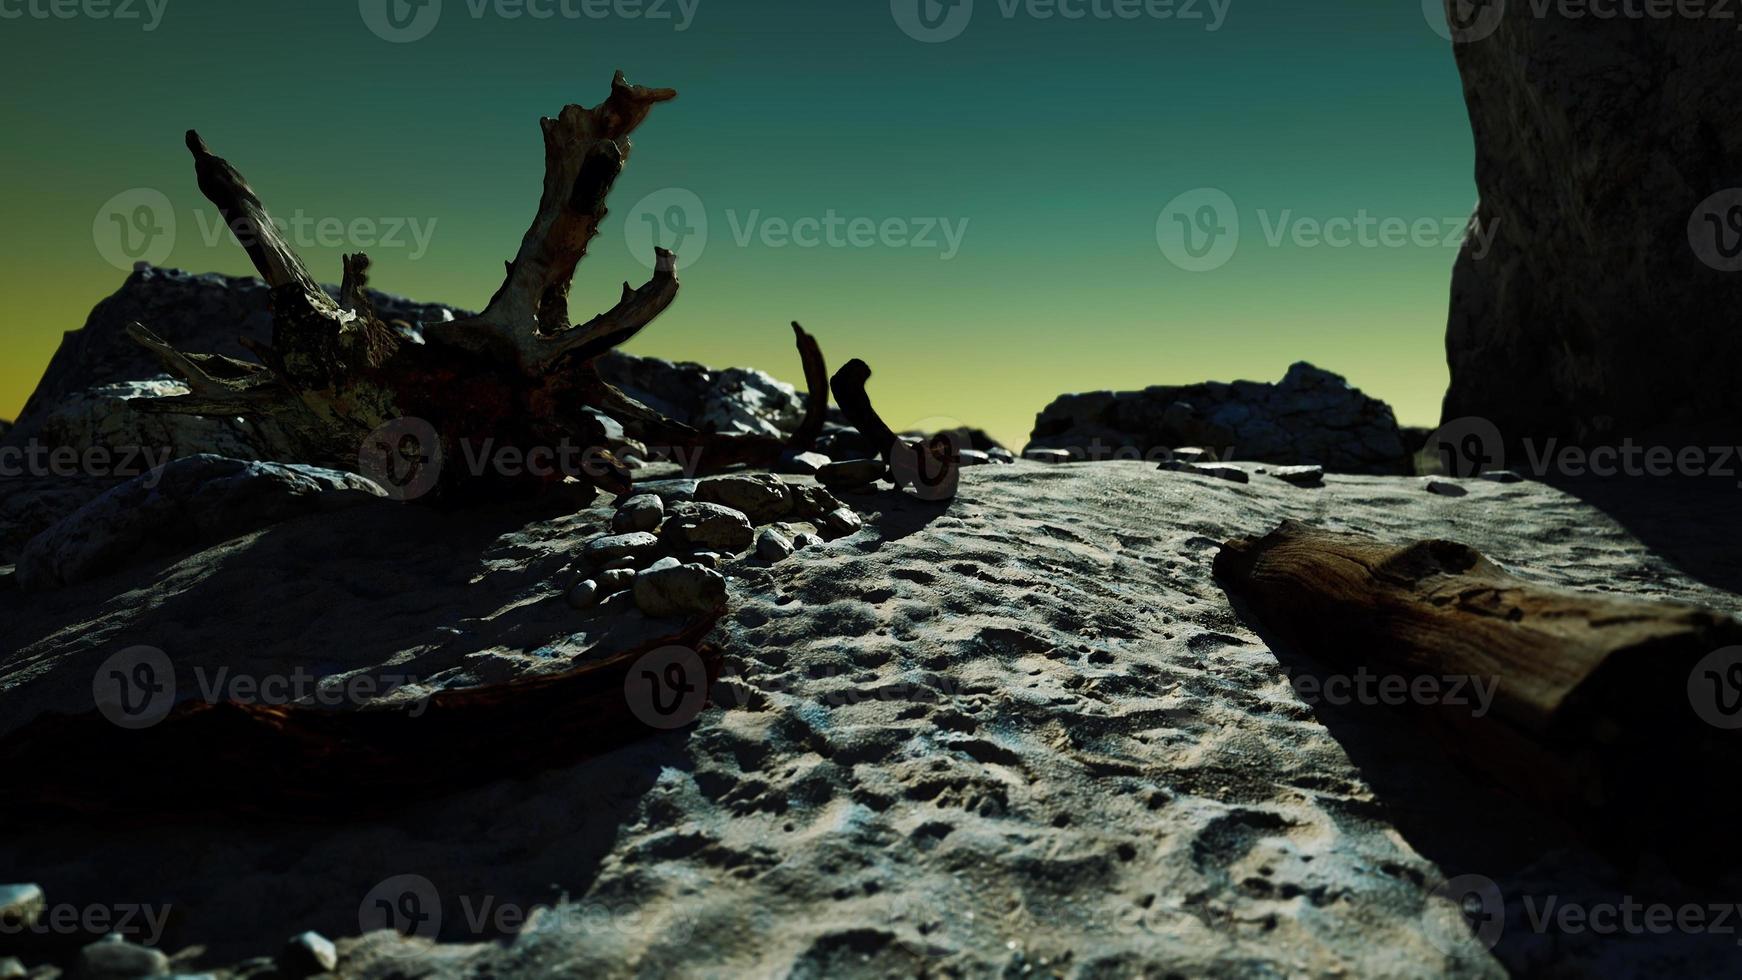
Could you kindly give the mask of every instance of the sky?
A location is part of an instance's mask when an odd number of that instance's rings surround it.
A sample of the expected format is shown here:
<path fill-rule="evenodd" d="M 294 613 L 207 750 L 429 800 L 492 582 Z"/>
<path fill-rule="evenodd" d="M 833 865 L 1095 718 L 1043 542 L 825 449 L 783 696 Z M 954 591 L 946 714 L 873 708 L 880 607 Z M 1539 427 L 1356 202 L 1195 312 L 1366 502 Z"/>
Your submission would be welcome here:
<path fill-rule="evenodd" d="M 1038 411 L 1060 393 L 1237 379 L 1278 380 L 1294 360 L 1310 360 L 1393 404 L 1403 424 L 1435 425 L 1447 378 L 1443 343 L 1450 272 L 1475 193 L 1471 141 L 1450 43 L 1431 24 L 1438 0 L 1382 4 L 1362 0 L 836 0 L 362 0 L 240 4 L 230 0 L 0 0 L 0 168 L 1 418 L 15 417 L 59 343 L 141 258 L 194 271 L 253 272 L 196 188 L 182 133 L 192 127 L 249 178 L 320 279 L 337 281 L 343 252 L 368 251 L 378 289 L 474 309 L 488 301 L 535 210 L 543 172 L 539 117 L 604 98 L 613 71 L 681 93 L 647 120 L 572 296 L 577 320 L 611 306 L 623 280 L 645 281 L 654 241 L 679 250 L 683 290 L 675 306 L 625 349 L 716 366 L 750 366 L 802 382 L 787 323 L 797 319 L 818 337 L 832 367 L 859 356 L 873 366 L 872 398 L 895 428 L 960 421 L 1020 448 Z"/>

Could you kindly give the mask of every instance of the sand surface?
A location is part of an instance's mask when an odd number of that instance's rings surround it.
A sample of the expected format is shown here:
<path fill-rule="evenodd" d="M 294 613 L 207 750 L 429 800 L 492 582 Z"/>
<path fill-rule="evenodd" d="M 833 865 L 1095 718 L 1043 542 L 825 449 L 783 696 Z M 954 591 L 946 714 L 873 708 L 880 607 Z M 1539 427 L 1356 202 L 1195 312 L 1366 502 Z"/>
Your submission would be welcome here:
<path fill-rule="evenodd" d="M 1285 517 L 1399 541 L 1438 536 L 1471 544 L 1519 575 L 1553 583 L 1741 609 L 1727 533 L 1701 536 L 1673 501 L 1624 523 L 1578 497 L 1540 484 L 1467 483 L 1468 497 L 1434 497 L 1416 479 L 1332 476 L 1315 490 L 1256 475 L 1249 486 L 1127 462 L 1053 467 L 1022 463 L 966 470 L 960 498 L 944 506 L 890 493 L 848 497 L 867 529 L 772 566 L 747 559 L 728 566 L 733 606 L 717 633 L 729 670 L 698 723 L 535 778 L 472 788 L 376 822 L 294 827 L 261 822 L 114 830 L 76 825 L 0 837 L 0 880 L 40 881 L 52 900 L 171 903 L 166 951 L 205 944 L 204 969 L 275 951 L 289 934 L 312 928 L 340 941 L 344 973 L 359 976 L 845 976 L 1296 977 L 1716 974 L 1742 957 L 1733 935 L 1603 936 L 1531 930 L 1522 899 L 1692 901 L 1693 887 L 1647 859 L 1623 863 L 1595 853 L 1577 832 L 1483 786 L 1388 709 L 1306 704 L 1289 684 L 1282 658 L 1239 621 L 1209 568 L 1222 540 L 1270 531 Z M 199 645 L 225 635 L 232 655 L 277 664 L 318 638 L 324 657 L 429 657 L 427 630 L 460 629 L 472 637 L 435 662 L 520 670 L 527 651 L 578 643 L 561 591 L 576 547 L 611 516 L 604 498 L 581 514 L 515 508 L 464 519 L 380 513 L 427 536 L 364 535 L 332 521 L 367 520 L 366 511 L 311 518 L 44 598 L 0 592 L 0 705 L 27 688 L 71 705 L 92 664 L 121 644 Z M 1463 936 L 1436 883 L 1466 873 L 1487 876 L 1507 895 L 1507 930 L 1494 952 Z M 403 891 L 427 892 L 441 944 L 360 930 L 359 908 Z M 348 570 L 331 568 L 322 550 L 340 539 L 363 543 Z M 1742 878 L 1721 876 L 1715 892 L 1742 900 Z"/>

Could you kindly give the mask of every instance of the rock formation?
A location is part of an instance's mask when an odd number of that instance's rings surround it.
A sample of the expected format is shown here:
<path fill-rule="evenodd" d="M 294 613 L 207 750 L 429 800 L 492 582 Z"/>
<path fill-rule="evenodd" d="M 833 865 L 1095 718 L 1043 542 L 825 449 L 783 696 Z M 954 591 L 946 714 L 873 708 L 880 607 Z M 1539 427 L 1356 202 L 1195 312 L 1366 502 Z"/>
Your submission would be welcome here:
<path fill-rule="evenodd" d="M 1495 424 L 1508 444 L 1552 436 L 1591 444 L 1732 437 L 1742 414 L 1742 391 L 1732 383 L 1742 338 L 1732 323 L 1742 290 L 1742 95 L 1735 21 L 1716 17 L 1644 16 L 1568 18 L 1552 7 L 1541 16 L 1530 3 L 1490 4 L 1455 49 L 1474 136 L 1479 204 L 1472 220 L 1484 232 L 1467 243 L 1454 272 L 1447 340 L 1451 377 L 1443 418 L 1482 417 Z"/>
<path fill-rule="evenodd" d="M 1153 387 L 1137 392 L 1101 392 L 1061 396 L 1039 414 L 1027 451 L 1064 450 L 1079 460 L 1165 456 L 1178 447 L 1207 447 L 1223 459 L 1296 465 L 1317 464 L 1333 471 L 1384 475 L 1408 472 L 1405 449 L 1393 412 L 1387 405 L 1353 388 L 1341 377 L 1303 362 L 1293 365 L 1279 385 L 1246 381 Z"/>

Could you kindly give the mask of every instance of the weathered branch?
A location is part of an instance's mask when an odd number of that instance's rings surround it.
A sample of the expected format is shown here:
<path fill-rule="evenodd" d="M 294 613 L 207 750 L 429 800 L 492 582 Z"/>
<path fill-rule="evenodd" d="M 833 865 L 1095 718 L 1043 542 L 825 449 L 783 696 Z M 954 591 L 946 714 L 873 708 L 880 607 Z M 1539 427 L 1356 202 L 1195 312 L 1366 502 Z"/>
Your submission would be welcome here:
<path fill-rule="evenodd" d="M 607 450 L 611 431 L 596 416 L 615 418 L 635 440 L 663 447 L 699 450 L 699 465 L 713 470 L 739 464 L 772 465 L 788 450 L 811 448 L 826 418 L 829 382 L 817 341 L 793 324 L 809 390 L 805 420 L 792 440 L 701 432 L 645 407 L 602 381 L 592 361 L 638 334 L 672 304 L 678 291 L 675 254 L 657 248 L 654 276 L 638 289 L 626 283 L 617 305 L 577 327 L 569 323 L 568 292 L 575 271 L 607 213 L 605 202 L 631 150 L 629 137 L 656 104 L 675 98 L 674 91 L 630 85 L 618 72 L 607 100 L 592 109 L 571 105 L 543 123 L 547 163 L 540 206 L 502 285 L 481 314 L 454 322 L 425 324 L 422 344 L 406 341 L 380 319 L 367 294 L 369 259 L 347 254 L 336 302 L 316 283 L 241 174 L 190 132 L 187 138 L 202 191 L 216 204 L 272 291 L 274 329 L 271 345 L 244 339 L 261 364 L 180 352 L 140 327 L 134 336 L 192 388 L 187 396 L 136 401 L 143 410 L 255 418 L 263 451 L 281 459 L 353 468 L 371 434 L 397 419 L 416 419 L 436 430 L 445 458 L 461 459 L 460 447 L 488 440 L 497 447 L 532 450 L 584 440 L 588 448 Z M 615 492 L 628 488 L 629 472 L 605 452 L 599 470 L 578 476 Z M 444 486 L 469 478 L 458 466 L 443 470 Z"/>
<path fill-rule="evenodd" d="M 539 208 L 501 287 L 479 316 L 427 328 L 431 340 L 476 351 L 511 352 L 526 372 L 536 375 L 563 353 L 604 344 L 612 336 L 630 337 L 673 302 L 677 286 L 674 257 L 661 249 L 654 278 L 639 290 L 627 290 L 618 307 L 581 328 L 582 336 L 572 338 L 566 303 L 575 271 L 607 213 L 606 200 L 631 153 L 630 134 L 643 122 L 654 105 L 677 98 L 675 90 L 630 85 L 620 71 L 614 77 L 610 96 L 596 108 L 568 105 L 555 117 L 542 120 L 546 153 L 544 189 Z"/>
<path fill-rule="evenodd" d="M 1215 560 L 1215 574 L 1268 637 L 1343 672 L 1363 670 L 1376 677 L 1397 677 L 1396 687 L 1430 681 L 1440 693 L 1461 680 L 1463 698 L 1405 699 L 1412 714 L 1448 739 L 1451 749 L 1521 795 L 1557 804 L 1606 808 L 1651 804 L 1654 791 L 1684 800 L 1703 795 L 1734 775 L 1734 742 L 1718 747 L 1723 732 L 1705 723 L 1689 705 L 1689 673 L 1703 657 L 1742 640 L 1742 626 L 1727 616 L 1697 607 L 1554 589 L 1514 577 L 1466 546 L 1440 540 L 1394 547 L 1363 537 L 1308 528 L 1291 522 L 1264 538 L 1228 542 Z M 1477 693 L 1485 687 L 1492 693 L 1491 710 L 1482 710 Z"/>

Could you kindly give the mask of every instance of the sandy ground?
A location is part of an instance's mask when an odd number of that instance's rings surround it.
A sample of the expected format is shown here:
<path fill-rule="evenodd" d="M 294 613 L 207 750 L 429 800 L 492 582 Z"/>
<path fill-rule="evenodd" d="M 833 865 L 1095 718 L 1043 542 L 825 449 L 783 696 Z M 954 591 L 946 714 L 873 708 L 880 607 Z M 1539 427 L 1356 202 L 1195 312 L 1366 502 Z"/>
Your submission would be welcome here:
<path fill-rule="evenodd" d="M 1281 657 L 1236 618 L 1209 567 L 1222 540 L 1269 531 L 1285 517 L 1397 540 L 1442 536 L 1471 544 L 1518 574 L 1557 583 L 1741 609 L 1726 534 L 1706 534 L 1673 504 L 1619 517 L 1546 485 L 1469 482 L 1465 498 L 1434 497 L 1416 479 L 1332 476 L 1316 490 L 1257 475 L 1249 486 L 1127 462 L 1055 467 L 1024 463 L 967 470 L 959 499 L 942 506 L 891 493 L 846 498 L 866 516 L 866 530 L 772 566 L 748 560 L 730 566 L 733 608 L 717 633 L 730 670 L 698 723 L 535 778 L 472 788 L 381 821 L 314 826 L 224 822 L 198 828 L 71 826 L 0 836 L 0 880 L 40 881 L 53 901 L 170 904 L 166 951 L 205 944 L 204 969 L 275 951 L 289 934 L 314 928 L 340 941 L 343 973 L 358 976 L 798 976 L 1340 977 L 1720 975 L 1742 962 L 1734 934 L 1611 935 L 1531 925 L 1540 903 L 1742 901 L 1742 880 L 1732 874 L 1694 888 L 1651 859 L 1610 859 L 1590 850 L 1579 833 L 1489 789 L 1426 742 L 1393 709 L 1306 704 L 1289 685 Z M 327 611 L 311 628 L 335 647 L 349 622 L 370 651 L 418 648 L 418 638 L 391 640 L 394 622 L 440 627 L 479 574 L 518 614 L 467 610 L 478 621 L 512 623 L 465 651 L 486 658 L 563 641 L 562 576 L 576 545 L 611 514 L 603 499 L 582 515 L 503 511 L 456 530 L 430 514 L 407 517 L 431 534 L 382 555 L 366 543 L 350 571 L 331 568 L 316 544 L 361 537 L 313 518 L 46 599 L 4 593 L 0 700 L 44 680 L 58 654 L 84 662 L 135 636 L 230 636 L 238 656 L 286 657 L 305 592 Z M 1505 931 L 1492 952 L 1468 936 L 1436 884 L 1463 874 L 1491 878 L 1505 898 Z M 375 900 L 422 895 L 420 932 L 443 943 L 360 931 Z M 260 607 L 188 601 L 226 568 L 231 590 L 247 580 Z M 256 615 L 271 619 L 270 639 L 250 638 Z"/>

